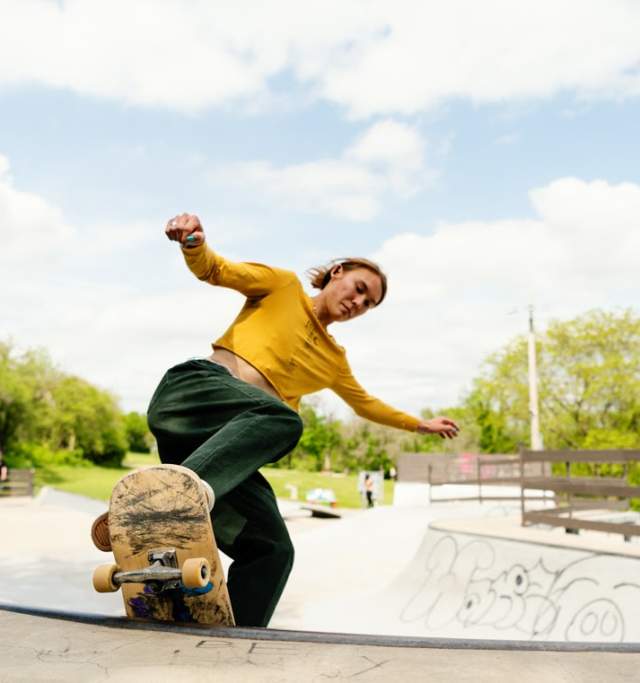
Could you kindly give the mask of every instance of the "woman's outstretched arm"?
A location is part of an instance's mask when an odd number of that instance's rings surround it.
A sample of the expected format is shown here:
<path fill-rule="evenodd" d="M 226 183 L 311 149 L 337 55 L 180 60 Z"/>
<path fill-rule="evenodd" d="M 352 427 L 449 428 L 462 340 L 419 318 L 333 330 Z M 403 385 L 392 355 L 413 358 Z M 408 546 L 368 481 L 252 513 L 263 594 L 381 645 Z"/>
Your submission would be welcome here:
<path fill-rule="evenodd" d="M 451 439 L 458 435 L 459 426 L 452 419 L 445 417 L 437 417 L 427 420 L 422 420 L 404 413 L 368 394 L 353 376 L 347 363 L 338 375 L 336 382 L 331 388 L 353 408 L 357 415 L 378 423 L 409 431 L 415 431 L 422 434 L 436 434 L 443 438 Z"/>
<path fill-rule="evenodd" d="M 238 263 L 230 261 L 208 248 L 203 228 L 198 217 L 190 214 L 181 214 L 168 221 L 165 232 L 168 238 L 181 244 L 186 264 L 196 277 L 211 284 L 231 288 L 249 297 L 260 297 L 295 281 L 297 276 L 292 272 L 257 263 Z"/>

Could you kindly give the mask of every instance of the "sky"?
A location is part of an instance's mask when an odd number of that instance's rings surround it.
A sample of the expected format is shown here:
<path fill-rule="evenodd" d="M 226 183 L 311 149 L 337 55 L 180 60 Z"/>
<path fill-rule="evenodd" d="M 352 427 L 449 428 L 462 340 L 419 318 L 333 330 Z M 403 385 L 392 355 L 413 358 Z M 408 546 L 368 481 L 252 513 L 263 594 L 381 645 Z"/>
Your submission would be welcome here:
<path fill-rule="evenodd" d="M 18 351 L 43 346 L 58 366 L 116 394 L 124 410 L 143 411 L 164 370 L 189 357 L 204 357 L 243 304 L 241 295 L 200 283 L 186 268 L 178 246 L 164 237 L 165 222 L 182 211 L 199 215 L 211 247 L 230 259 L 262 262 L 294 270 L 304 282 L 306 270 L 336 257 L 366 256 L 380 263 L 390 278 L 385 304 L 361 318 L 329 328 L 346 351 L 355 375 L 370 393 L 410 413 L 454 405 L 468 391 L 485 358 L 527 330 L 528 305 L 534 305 L 536 328 L 598 308 L 612 311 L 639 307 L 640 231 L 640 2 L 629 0 L 288 1 L 142 0 L 0 0 L 0 339 L 10 340 Z M 326 390 L 316 400 L 323 411 L 347 419 L 350 409 Z"/>

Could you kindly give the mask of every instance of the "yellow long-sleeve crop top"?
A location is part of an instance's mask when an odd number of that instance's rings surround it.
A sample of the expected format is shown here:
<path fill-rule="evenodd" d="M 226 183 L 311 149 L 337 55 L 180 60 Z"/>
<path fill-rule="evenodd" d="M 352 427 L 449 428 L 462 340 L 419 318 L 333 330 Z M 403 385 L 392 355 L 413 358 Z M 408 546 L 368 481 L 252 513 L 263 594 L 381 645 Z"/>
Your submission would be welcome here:
<path fill-rule="evenodd" d="M 211 345 L 227 349 L 245 360 L 261 372 L 274 387 L 286 403 L 297 411 L 302 396 L 326 388 L 331 389 L 350 405 L 359 416 L 386 425 L 414 432 L 419 424 L 418 419 L 402 412 L 369 395 L 355 379 L 350 368 L 344 348 L 338 345 L 315 315 L 310 297 L 305 293 L 297 276 L 292 272 L 256 263 L 236 263 L 228 261 L 204 245 L 182 249 L 187 266 L 201 280 L 238 291 L 246 297 L 245 304 L 227 331 Z"/>

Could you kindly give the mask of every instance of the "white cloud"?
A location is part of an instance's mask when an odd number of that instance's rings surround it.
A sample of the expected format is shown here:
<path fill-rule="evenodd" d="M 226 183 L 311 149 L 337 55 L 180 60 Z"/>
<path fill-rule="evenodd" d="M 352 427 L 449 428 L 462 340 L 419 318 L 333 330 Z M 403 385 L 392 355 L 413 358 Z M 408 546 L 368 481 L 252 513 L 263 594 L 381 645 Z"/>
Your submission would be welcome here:
<path fill-rule="evenodd" d="M 429 179 L 423 168 L 425 152 L 425 143 L 418 131 L 409 125 L 390 120 L 384 120 L 375 124 L 368 129 L 353 146 L 346 150 L 345 157 L 370 166 L 386 177 L 388 183 L 400 196 L 410 196 L 419 190 Z"/>
<path fill-rule="evenodd" d="M 390 193 L 405 199 L 429 184 L 435 173 L 424 168 L 424 155 L 425 143 L 417 130 L 409 125 L 386 119 L 371 126 L 337 159 L 327 159 L 278 167 L 268 162 L 256 161 L 237 163 L 214 169 L 209 174 L 210 181 L 216 185 L 227 184 L 244 188 L 251 187 L 278 204 L 304 212 L 325 214 L 354 221 L 368 221 L 379 213 L 382 196 Z"/>
<path fill-rule="evenodd" d="M 369 220 L 380 210 L 375 196 L 380 185 L 379 179 L 368 169 L 357 164 L 338 160 L 325 159 L 320 161 L 295 164 L 279 168 L 268 162 L 241 162 L 214 169 L 209 174 L 210 181 L 216 185 L 225 184 L 256 189 L 276 203 L 304 212 L 315 213 L 319 212 L 356 221 Z"/>
<path fill-rule="evenodd" d="M 640 5 L 634 0 L 504 0 L 429 2 L 379 0 L 304 2 L 289 0 L 222 2 L 167 0 L 113 0 L 107 4 L 98 0 L 3 0 L 0 30 L 0 84 L 38 83 L 87 95 L 115 99 L 136 105 L 165 107 L 190 112 L 247 100 L 268 102 L 274 76 L 290 73 L 309 95 L 325 99 L 345 107 L 352 116 L 365 117 L 377 114 L 409 114 L 429 109 L 450 98 L 464 98 L 480 103 L 522 98 L 546 98 L 564 90 L 588 97 L 614 98 L 640 95 Z"/>
<path fill-rule="evenodd" d="M 440 224 L 432 232 L 400 234 L 384 243 L 373 256 L 387 270 L 390 280 L 389 296 L 380 309 L 352 323 L 330 330 L 347 349 L 358 379 L 375 395 L 408 411 L 452 403 L 478 372 L 480 360 L 526 329 L 526 305 L 534 303 L 539 327 L 553 317 L 566 318 L 594 307 L 637 306 L 640 294 L 637 277 L 637 255 L 640 251 L 640 184 L 562 178 L 530 192 L 536 218 Z M 127 407 L 143 410 L 164 368 L 190 356 L 207 354 L 210 341 L 229 325 L 242 301 L 237 293 L 211 289 L 192 280 L 173 244 L 161 242 L 162 249 L 149 249 L 157 241 L 159 228 L 149 232 L 142 226 L 110 226 L 103 240 L 90 239 L 105 226 L 71 227 L 59 209 L 37 196 L 15 188 L 8 174 L 8 161 L 0 156 L 0 237 L 2 241 L 0 277 L 0 330 L 10 333 L 20 346 L 45 346 L 61 366 L 119 394 Z M 156 278 L 149 287 L 142 286 L 141 278 L 150 273 Z M 121 251 L 114 255 L 112 237 L 117 231 Z M 343 411 L 338 399 L 330 399 L 327 407 Z M 114 264 L 123 270 L 119 278 L 109 273 Z M 126 239 L 134 231 L 136 242 Z M 509 316 L 515 307 L 521 314 Z"/>
<path fill-rule="evenodd" d="M 0 154 L 0 180 L 8 180 L 10 177 L 10 164 L 9 159 L 5 156 Z"/>
<path fill-rule="evenodd" d="M 0 154 L 0 234 L 2 238 L 2 247 L 0 251 L 0 264 L 4 268 L 15 266 L 18 259 L 30 259 L 35 263 L 38 258 L 48 256 L 51 252 L 56 250 L 56 246 L 68 243 L 73 237 L 74 231 L 65 221 L 60 210 L 37 195 L 16 189 L 11 178 L 9 160 Z"/>
<path fill-rule="evenodd" d="M 51 87 L 69 89 L 82 94 L 117 99 L 131 104 L 158 106 L 191 112 L 249 97 L 262 97 L 271 77 L 298 63 L 298 51 L 304 54 L 303 63 L 320 68 L 341 44 L 371 22 L 361 16 L 361 6 L 330 0 L 311 8 L 296 2 L 212 2 L 196 0 L 187 4 L 179 0 L 138 0 L 134 3 L 118 0 L 106 4 L 98 0 L 71 0 L 61 3 L 51 0 L 3 0 L 2 5 L 3 22 L 0 26 L 0 83 L 41 83 Z"/>
<path fill-rule="evenodd" d="M 524 98 L 546 98 L 565 90 L 589 97 L 637 96 L 640 91 L 640 45 L 637 40 L 640 23 L 640 6 L 631 0 L 581 0 L 514 2 L 507 0 L 488 0 L 482 3 L 455 0 L 445 3 L 397 2 L 377 5 L 388 29 L 360 50 L 352 52 L 347 64 L 331 64 L 321 78 L 323 96 L 347 106 L 352 116 L 358 117 L 390 112 L 409 114 L 429 109 L 451 98 L 465 98 L 477 103 L 499 102 Z"/>
<path fill-rule="evenodd" d="M 413 412 L 424 406 L 441 406 L 454 403 L 478 372 L 481 360 L 518 334 L 526 333 L 527 304 L 534 304 L 540 329 L 552 318 L 565 319 L 596 307 L 637 307 L 640 296 L 637 274 L 640 249 L 640 185 L 629 183 L 613 185 L 601 180 L 589 182 L 574 178 L 563 178 L 531 191 L 530 198 L 538 215 L 535 220 L 475 221 L 439 225 L 431 235 L 401 234 L 384 243 L 372 257 L 381 263 L 389 275 L 389 295 L 380 309 L 348 326 L 338 326 L 333 334 L 351 351 L 352 364 L 368 389 Z M 509 315 L 516 308 L 518 315 Z"/>
<path fill-rule="evenodd" d="M 121 396 L 128 408 L 144 409 L 156 383 L 165 368 L 190 356 L 208 354 L 208 341 L 222 332 L 238 309 L 240 295 L 224 290 L 218 293 L 214 311 L 207 288 L 188 287 L 192 279 L 187 274 L 177 287 L 167 289 L 173 268 L 179 269 L 181 259 L 178 248 L 162 241 L 162 228 L 148 223 L 71 226 L 60 209 L 39 196 L 16 188 L 10 178 L 8 158 L 0 156 L 0 340 L 12 339 L 19 349 L 45 347 L 65 371 L 77 374 Z M 162 252 L 164 261 L 156 258 L 158 250 L 148 249 L 155 243 L 166 247 Z M 154 278 L 154 287 L 145 287 L 143 281 L 146 272 Z"/>

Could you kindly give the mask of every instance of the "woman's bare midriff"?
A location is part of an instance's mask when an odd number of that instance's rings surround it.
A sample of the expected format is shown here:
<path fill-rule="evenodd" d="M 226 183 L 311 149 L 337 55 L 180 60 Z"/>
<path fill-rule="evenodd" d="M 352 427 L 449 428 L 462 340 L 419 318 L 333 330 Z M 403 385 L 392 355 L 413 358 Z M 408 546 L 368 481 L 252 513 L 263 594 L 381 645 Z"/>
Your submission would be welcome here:
<path fill-rule="evenodd" d="M 249 363 L 229 350 L 217 347 L 208 359 L 222 365 L 229 369 L 231 373 L 239 379 L 255 386 L 280 400 L 278 393 L 270 382 L 266 379 L 262 373 Z"/>

